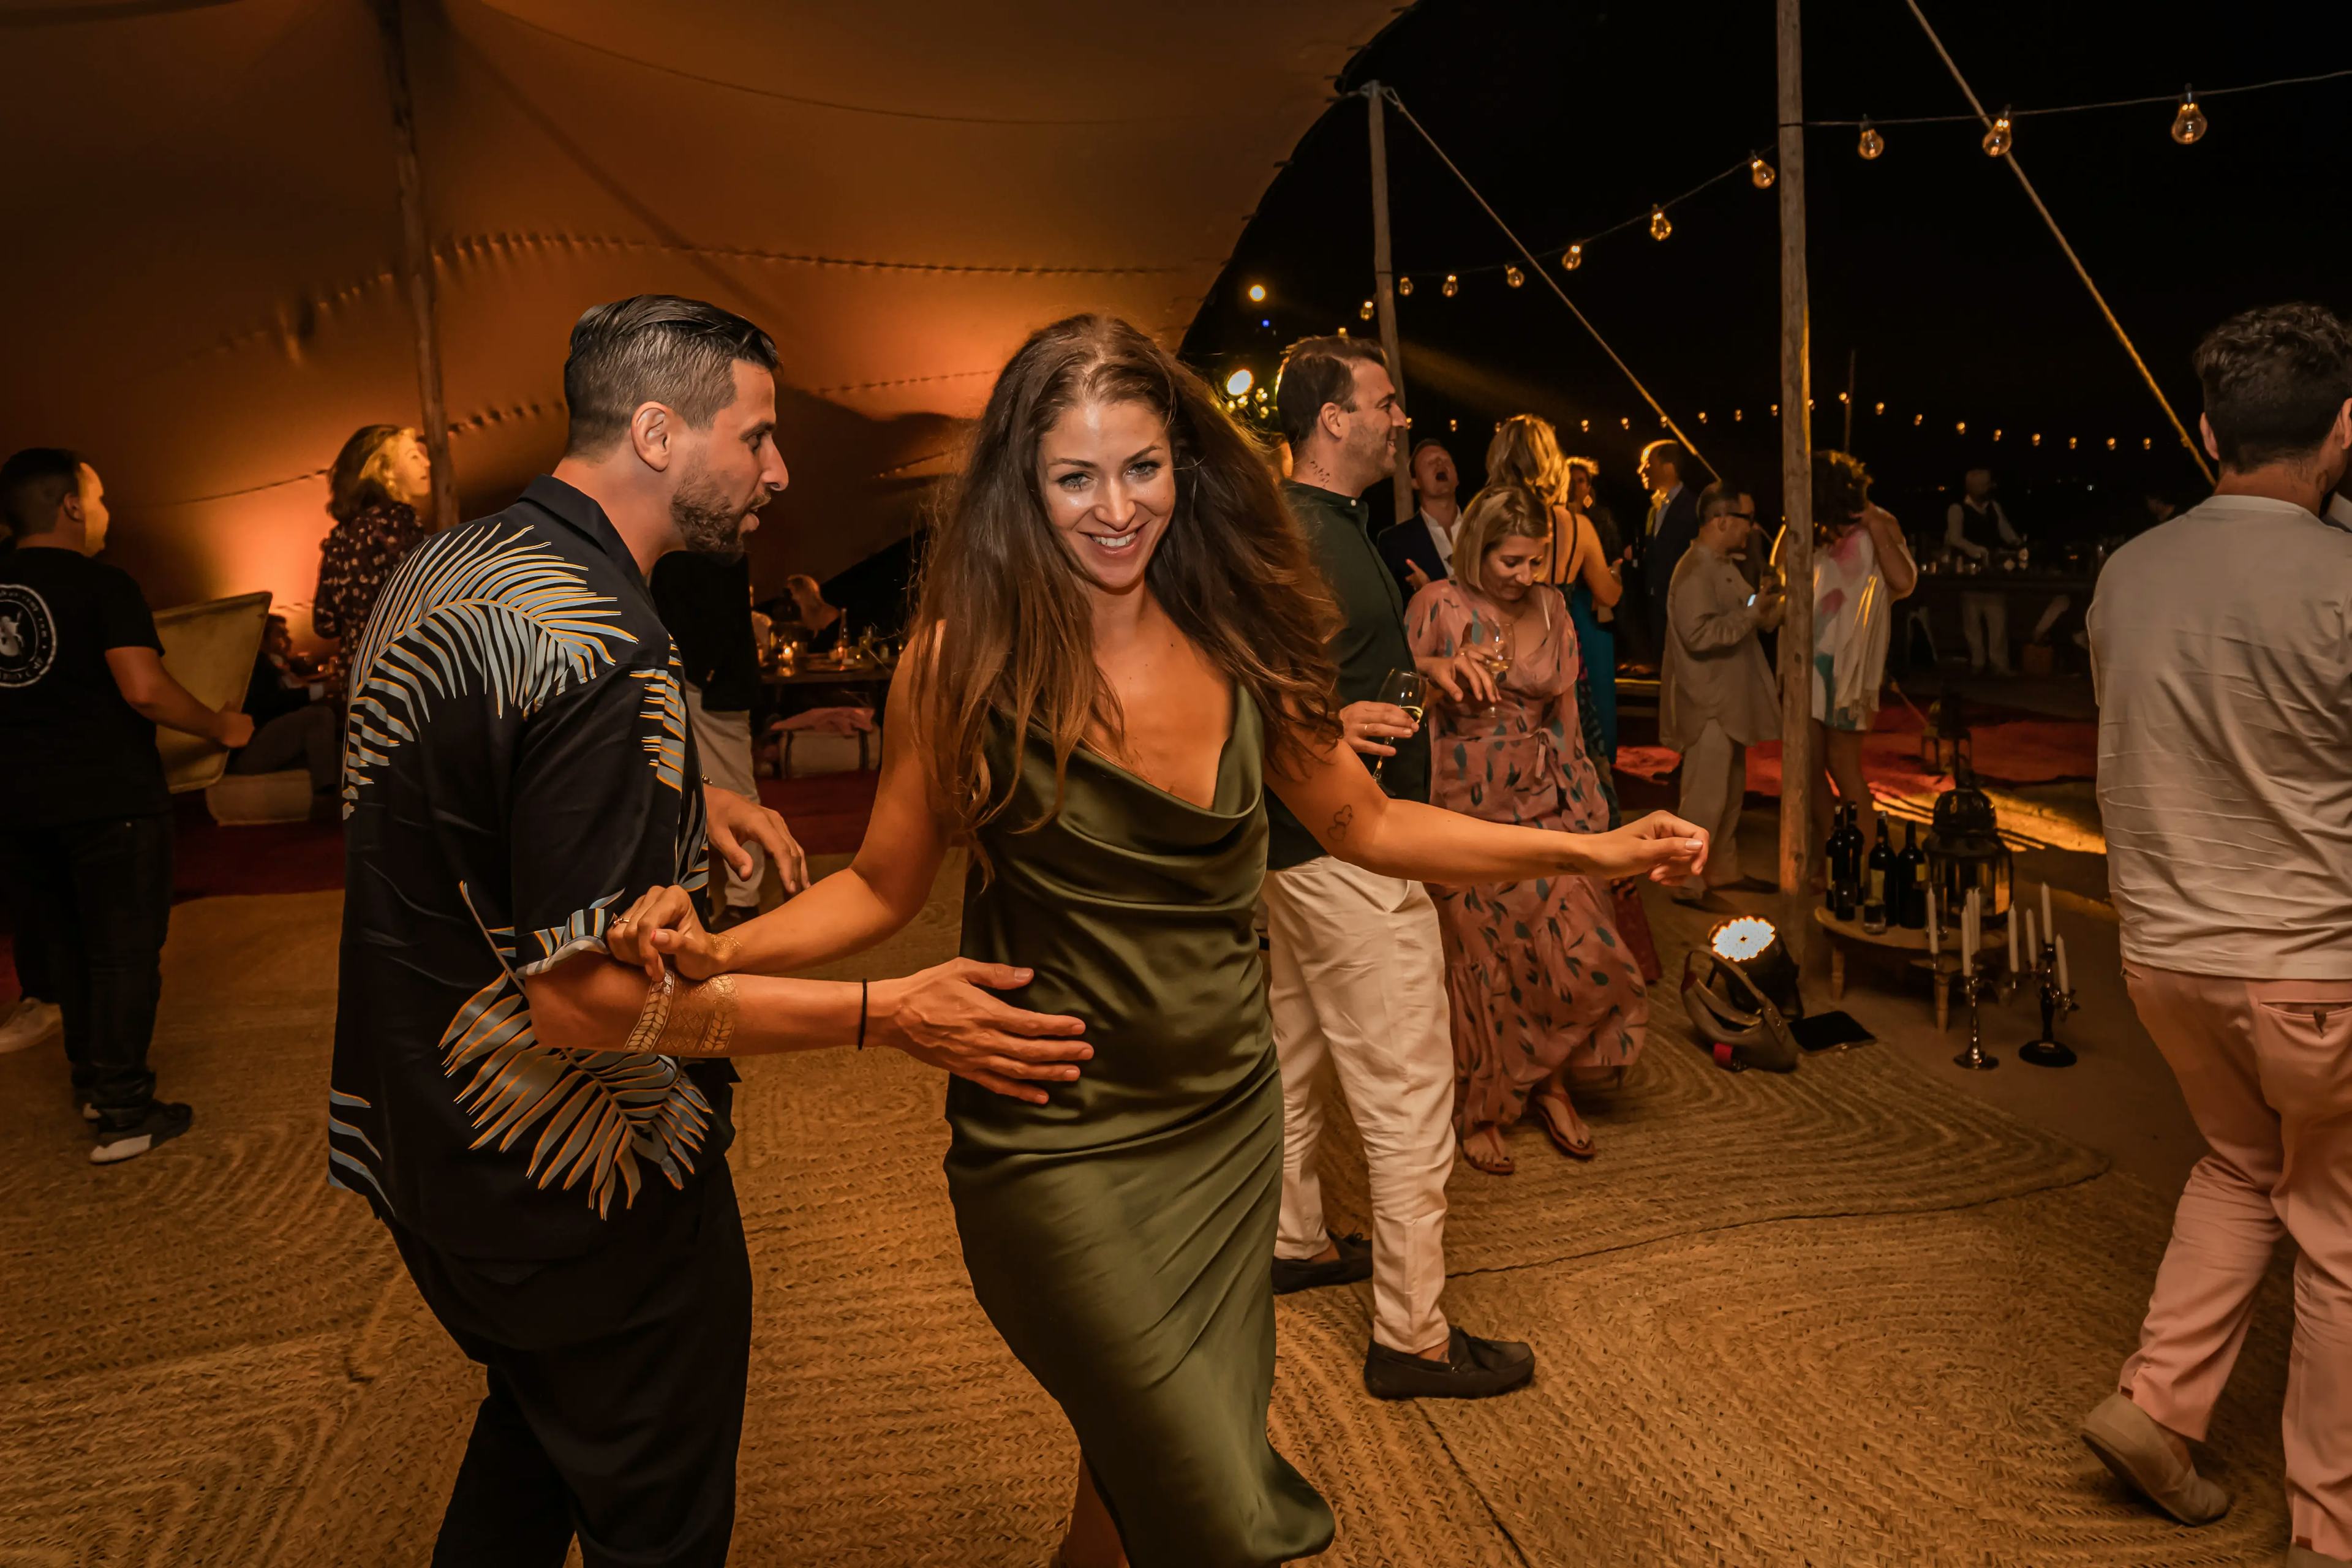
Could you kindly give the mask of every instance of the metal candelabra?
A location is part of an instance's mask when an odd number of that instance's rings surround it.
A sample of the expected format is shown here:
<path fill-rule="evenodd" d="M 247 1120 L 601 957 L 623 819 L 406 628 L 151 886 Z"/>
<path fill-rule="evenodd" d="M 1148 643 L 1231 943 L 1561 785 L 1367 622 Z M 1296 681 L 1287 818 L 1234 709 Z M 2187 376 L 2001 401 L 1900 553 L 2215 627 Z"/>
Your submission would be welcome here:
<path fill-rule="evenodd" d="M 2019 1047 L 2020 1059 L 2042 1067 L 2062 1068 L 2076 1064 L 2076 1052 L 2055 1037 L 2056 1022 L 2079 1007 L 2074 991 L 2062 985 L 2055 945 L 2047 939 L 2041 941 L 2033 966 L 2017 979 L 2019 984 L 2032 983 L 2038 991 L 2041 1013 L 2040 1036 Z"/>
<path fill-rule="evenodd" d="M 1963 996 L 1968 1007 L 1968 1047 L 1953 1058 L 1956 1066 L 1970 1070 L 1988 1070 L 1999 1067 L 2000 1059 L 1983 1049 L 1980 1022 L 1980 1002 L 1989 997 L 1997 1000 L 2003 990 L 2015 983 L 2015 975 L 1992 975 L 1987 973 L 1988 950 L 1978 949 L 1961 974 Z"/>

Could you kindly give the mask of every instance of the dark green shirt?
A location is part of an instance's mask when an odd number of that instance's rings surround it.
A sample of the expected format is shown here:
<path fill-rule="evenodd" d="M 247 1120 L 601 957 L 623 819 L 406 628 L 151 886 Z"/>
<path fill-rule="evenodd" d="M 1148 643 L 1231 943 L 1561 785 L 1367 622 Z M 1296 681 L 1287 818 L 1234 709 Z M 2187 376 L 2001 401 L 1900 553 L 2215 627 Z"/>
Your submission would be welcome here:
<path fill-rule="evenodd" d="M 1286 481 L 1282 491 L 1307 541 L 1312 554 L 1339 606 L 1343 623 L 1330 647 L 1339 668 L 1338 692 L 1340 705 L 1377 700 L 1383 679 L 1391 670 L 1413 670 L 1415 663 L 1405 634 L 1403 593 L 1372 542 L 1370 510 L 1363 501 L 1295 481 Z M 1320 857 L 1324 852 L 1318 842 L 1279 800 L 1268 795 L 1268 869 L 1286 869 Z M 1397 754 L 1386 762 L 1380 782 L 1390 797 L 1426 802 L 1430 794 L 1426 728 L 1396 746 Z"/>

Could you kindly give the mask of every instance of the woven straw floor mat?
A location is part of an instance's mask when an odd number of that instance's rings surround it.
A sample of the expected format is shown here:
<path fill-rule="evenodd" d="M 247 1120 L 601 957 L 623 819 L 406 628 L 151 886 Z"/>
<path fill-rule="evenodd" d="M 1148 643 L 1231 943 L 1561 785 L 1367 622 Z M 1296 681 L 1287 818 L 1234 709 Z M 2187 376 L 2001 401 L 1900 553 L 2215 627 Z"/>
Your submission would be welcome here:
<path fill-rule="evenodd" d="M 1274 1435 L 1339 1515 L 1333 1568 L 1509 1568 L 1516 1564 L 2266 1564 L 2283 1542 L 2276 1418 L 2284 1358 L 2284 1299 L 2266 1300 L 2208 1462 L 2242 1501 L 2221 1526 L 2186 1532 L 2132 1510 L 2071 1436 L 2127 1348 L 2165 1230 L 2167 1207 L 2083 1152 L 2022 1127 L 1870 1049 L 1811 1061 L 1791 1079 L 1717 1073 L 1669 1031 L 1678 1010 L 1664 997 L 1653 1047 L 1622 1091 L 1590 1101 L 1602 1158 L 1574 1167 L 1523 1131 L 1517 1178 L 1455 1173 L 1448 1309 L 1469 1328 L 1532 1339 L 1543 1369 L 1532 1391 L 1485 1405 L 1381 1405 L 1360 1390 L 1369 1297 L 1361 1289 L 1282 1300 Z M 0 1564 L 408 1565 L 425 1561 L 481 1384 L 425 1312 L 364 1206 L 323 1186 L 320 1152 L 339 896 L 205 900 L 176 910 L 155 1058 L 168 1091 L 198 1106 L 196 1131 L 161 1152 L 110 1171 L 92 1168 L 53 1051 L 0 1057 Z M 1065 1513 L 1076 1452 L 1055 1410 L 1004 1351 L 969 1296 L 938 1163 L 945 1142 L 937 1078 L 894 1055 L 833 1052 L 748 1063 L 733 1162 L 751 1236 L 757 1315 L 735 1562 L 874 1568 L 1042 1568 Z M 914 929 L 842 973 L 905 973 L 953 950 L 953 874 Z M 1327 1150 L 1335 1218 L 1360 1220 L 1362 1178 L 1339 1117 Z"/>

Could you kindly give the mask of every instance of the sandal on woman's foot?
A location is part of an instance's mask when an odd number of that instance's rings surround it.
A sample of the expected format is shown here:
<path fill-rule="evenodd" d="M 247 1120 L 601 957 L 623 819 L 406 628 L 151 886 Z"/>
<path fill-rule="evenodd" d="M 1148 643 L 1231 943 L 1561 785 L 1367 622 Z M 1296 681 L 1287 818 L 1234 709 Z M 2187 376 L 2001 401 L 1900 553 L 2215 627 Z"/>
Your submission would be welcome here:
<path fill-rule="evenodd" d="M 1540 1123 L 1548 1138 L 1563 1154 L 1579 1161 L 1591 1161 L 1598 1151 L 1590 1132 L 1570 1101 L 1556 1094 L 1538 1097 L 1533 1102 Z M 1571 1125 L 1578 1129 L 1581 1137 L 1573 1138 L 1562 1130 L 1555 1107 L 1565 1113 Z"/>
<path fill-rule="evenodd" d="M 1500 1176 L 1515 1174 L 1517 1165 L 1505 1146 L 1499 1128 L 1490 1126 L 1479 1129 L 1461 1140 L 1460 1145 L 1464 1159 L 1475 1168 L 1486 1173 Z M 1492 1140 L 1493 1153 L 1482 1155 L 1473 1145 L 1488 1138 Z"/>

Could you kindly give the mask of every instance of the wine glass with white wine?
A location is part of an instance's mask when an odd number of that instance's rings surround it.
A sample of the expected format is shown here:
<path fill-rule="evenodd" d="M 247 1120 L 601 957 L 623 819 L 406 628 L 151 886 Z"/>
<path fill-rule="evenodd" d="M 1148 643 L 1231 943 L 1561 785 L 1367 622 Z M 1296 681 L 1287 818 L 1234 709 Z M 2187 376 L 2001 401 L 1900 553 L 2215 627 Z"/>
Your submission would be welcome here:
<path fill-rule="evenodd" d="M 1424 679 L 1419 672 L 1391 669 L 1383 679 L 1376 700 L 1402 709 L 1417 726 L 1423 721 L 1425 696 Z M 1371 771 L 1375 779 L 1381 778 L 1385 758 L 1371 758 Z"/>

